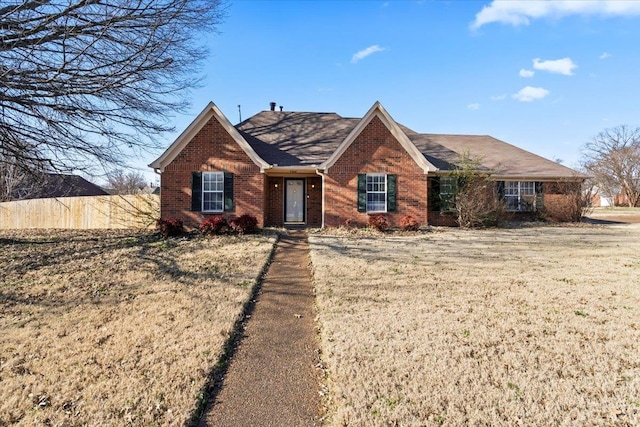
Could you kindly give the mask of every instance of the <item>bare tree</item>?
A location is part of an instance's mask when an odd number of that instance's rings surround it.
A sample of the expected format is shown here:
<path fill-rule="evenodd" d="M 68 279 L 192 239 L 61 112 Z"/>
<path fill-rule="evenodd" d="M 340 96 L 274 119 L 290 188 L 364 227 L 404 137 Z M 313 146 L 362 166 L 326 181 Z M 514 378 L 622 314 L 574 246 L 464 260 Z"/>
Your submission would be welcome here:
<path fill-rule="evenodd" d="M 110 190 L 113 190 L 113 194 L 123 195 L 130 194 L 140 194 L 148 186 L 143 175 L 134 171 L 126 172 L 121 169 L 117 169 L 107 175 L 107 184 Z"/>
<path fill-rule="evenodd" d="M 50 171 L 84 170 L 99 164 L 105 165 L 122 164 L 127 156 L 158 145 L 158 136 L 172 129 L 168 123 L 174 113 L 185 110 L 188 90 L 199 85 L 198 71 L 206 56 L 204 35 L 215 31 L 225 12 L 220 0 L 5 0 L 0 3 L 0 159 L 11 159 L 12 164 L 27 170 L 36 162 Z"/>
<path fill-rule="evenodd" d="M 584 146 L 583 166 L 594 179 L 601 190 L 610 194 L 620 194 L 624 195 L 630 207 L 640 206 L 640 128 L 633 128 L 623 125 L 602 131 Z"/>

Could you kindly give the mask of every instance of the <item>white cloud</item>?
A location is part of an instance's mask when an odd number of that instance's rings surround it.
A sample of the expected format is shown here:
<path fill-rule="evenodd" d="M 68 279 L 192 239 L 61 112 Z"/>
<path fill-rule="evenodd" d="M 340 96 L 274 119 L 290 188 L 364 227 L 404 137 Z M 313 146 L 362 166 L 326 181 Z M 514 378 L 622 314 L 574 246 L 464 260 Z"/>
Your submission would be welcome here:
<path fill-rule="evenodd" d="M 507 95 L 508 94 L 500 94 L 502 95 L 492 96 L 489 98 L 493 101 L 501 101 L 506 99 Z"/>
<path fill-rule="evenodd" d="M 373 45 L 359 51 L 352 56 L 351 62 L 355 64 L 356 63 L 361 60 L 377 52 L 385 51 L 386 49 L 387 48 L 383 48 L 378 45 Z"/>
<path fill-rule="evenodd" d="M 640 2 L 625 0 L 567 0 L 557 1 L 535 0 L 526 1 L 518 0 L 493 0 L 490 5 L 483 7 L 481 11 L 477 13 L 475 19 L 470 25 L 471 30 L 475 30 L 486 24 L 497 22 L 514 26 L 529 25 L 532 19 L 549 18 L 556 19 L 571 15 L 594 16 L 608 17 L 613 16 L 635 16 L 640 15 Z"/>
<path fill-rule="evenodd" d="M 526 86 L 516 93 L 512 95 L 512 98 L 522 102 L 529 102 L 546 97 L 550 92 L 546 89 L 539 87 Z"/>
<path fill-rule="evenodd" d="M 533 67 L 534 69 L 546 71 L 552 73 L 556 73 L 565 75 L 570 76 L 574 74 L 572 70 L 578 67 L 569 57 L 556 60 L 548 60 L 542 61 L 538 58 L 533 59 Z"/>
<path fill-rule="evenodd" d="M 522 69 L 519 71 L 519 75 L 524 78 L 529 78 L 534 76 L 535 72 L 531 70 Z"/>
<path fill-rule="evenodd" d="M 478 103 L 472 103 L 467 105 L 467 108 L 471 110 L 478 110 L 480 108 L 480 104 Z"/>
<path fill-rule="evenodd" d="M 612 56 L 612 55 L 607 52 L 603 52 L 599 57 L 601 59 L 606 59 Z"/>

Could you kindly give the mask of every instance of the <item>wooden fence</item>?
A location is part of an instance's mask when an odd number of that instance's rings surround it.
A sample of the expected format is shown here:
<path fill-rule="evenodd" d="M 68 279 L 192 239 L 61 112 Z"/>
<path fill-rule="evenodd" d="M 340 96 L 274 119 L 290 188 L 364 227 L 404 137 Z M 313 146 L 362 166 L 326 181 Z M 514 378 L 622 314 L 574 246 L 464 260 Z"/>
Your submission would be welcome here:
<path fill-rule="evenodd" d="M 0 229 L 109 229 L 152 228 L 160 214 L 158 195 L 117 195 L 109 196 L 62 197 L 58 198 L 21 200 L 0 203 Z"/>

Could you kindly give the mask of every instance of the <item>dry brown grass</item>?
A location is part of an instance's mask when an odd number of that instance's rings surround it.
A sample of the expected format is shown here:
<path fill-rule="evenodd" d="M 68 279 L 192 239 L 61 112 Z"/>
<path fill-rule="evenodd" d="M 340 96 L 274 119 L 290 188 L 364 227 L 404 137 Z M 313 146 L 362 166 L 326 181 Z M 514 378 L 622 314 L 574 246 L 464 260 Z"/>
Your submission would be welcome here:
<path fill-rule="evenodd" d="M 329 425 L 371 426 L 476 425 L 508 426 L 639 425 L 640 414 L 640 225 L 606 227 L 588 226 L 527 228 L 477 231 L 445 230 L 413 236 L 384 237 L 314 235 L 310 239 L 322 344 L 329 391 Z"/>
<path fill-rule="evenodd" d="M 0 425 L 167 425 L 184 425 L 196 407 L 200 393 L 209 373 L 219 359 L 224 344 L 276 239 L 268 236 L 224 237 L 204 239 L 159 240 L 151 235 L 127 232 L 52 232 L 46 233 L 0 232 Z"/>

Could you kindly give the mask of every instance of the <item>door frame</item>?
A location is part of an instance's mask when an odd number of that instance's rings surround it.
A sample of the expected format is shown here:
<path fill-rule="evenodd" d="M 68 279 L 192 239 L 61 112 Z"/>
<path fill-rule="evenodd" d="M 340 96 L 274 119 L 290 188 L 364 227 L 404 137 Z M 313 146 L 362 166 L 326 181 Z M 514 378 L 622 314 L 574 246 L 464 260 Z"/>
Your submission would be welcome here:
<path fill-rule="evenodd" d="M 283 211 L 283 224 L 306 224 L 306 219 L 307 215 L 306 208 L 306 178 L 284 178 L 284 193 L 283 198 L 284 202 Z M 302 221 L 287 221 L 287 190 L 289 181 L 302 181 Z"/>

